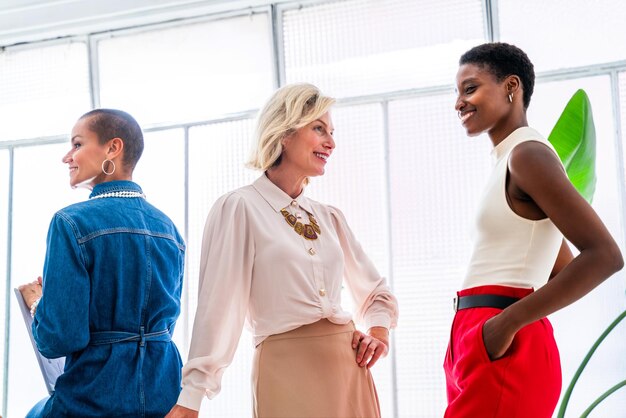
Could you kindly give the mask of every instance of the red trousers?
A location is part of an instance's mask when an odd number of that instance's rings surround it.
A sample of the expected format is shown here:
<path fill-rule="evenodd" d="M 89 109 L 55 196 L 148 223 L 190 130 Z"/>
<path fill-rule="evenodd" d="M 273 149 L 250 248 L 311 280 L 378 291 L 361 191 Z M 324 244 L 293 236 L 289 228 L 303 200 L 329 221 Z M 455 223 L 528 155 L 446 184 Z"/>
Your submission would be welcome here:
<path fill-rule="evenodd" d="M 502 310 L 495 308 L 478 307 L 459 310 L 456 314 L 452 325 L 451 336 L 444 364 L 446 377 L 448 406 L 444 418 L 551 418 L 559 398 L 562 380 L 559 354 L 550 322 L 545 318 L 528 325 L 517 333 L 511 346 L 504 356 L 494 361 L 490 360 L 484 346 L 482 332 L 484 323 Z M 501 286 L 480 286 L 458 292 L 458 296 L 482 294 L 493 294 L 521 298 L 531 293 L 533 289 L 524 289 Z"/>

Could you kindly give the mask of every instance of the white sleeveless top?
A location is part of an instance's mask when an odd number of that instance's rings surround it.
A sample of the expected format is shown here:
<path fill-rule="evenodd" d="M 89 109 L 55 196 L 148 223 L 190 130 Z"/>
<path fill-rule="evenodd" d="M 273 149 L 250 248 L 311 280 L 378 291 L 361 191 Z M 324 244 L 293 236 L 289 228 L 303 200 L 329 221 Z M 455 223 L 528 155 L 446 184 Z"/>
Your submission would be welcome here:
<path fill-rule="evenodd" d="M 486 285 L 500 285 L 529 288 L 537 288 L 547 283 L 557 257 L 563 236 L 549 218 L 536 221 L 526 219 L 513 212 L 506 199 L 505 190 L 509 156 L 516 145 L 528 141 L 542 142 L 556 153 L 551 144 L 532 128 L 523 127 L 516 130 L 494 148 L 491 155 L 495 158 L 495 166 L 486 187 L 478 210 L 474 234 L 474 248 L 462 287 L 463 289 Z"/>

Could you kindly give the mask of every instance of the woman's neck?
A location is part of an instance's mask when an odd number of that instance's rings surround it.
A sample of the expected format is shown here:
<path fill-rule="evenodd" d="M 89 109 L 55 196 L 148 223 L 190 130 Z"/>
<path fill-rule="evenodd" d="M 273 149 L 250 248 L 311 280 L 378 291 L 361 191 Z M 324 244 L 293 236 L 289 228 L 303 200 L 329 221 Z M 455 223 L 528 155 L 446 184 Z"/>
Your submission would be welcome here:
<path fill-rule="evenodd" d="M 494 147 L 495 147 L 505 139 L 513 132 L 518 129 L 522 127 L 527 127 L 528 125 L 527 117 L 525 111 L 509 119 L 501 125 L 497 125 L 492 128 L 488 132 L 489 137 Z"/>
<path fill-rule="evenodd" d="M 297 175 L 290 170 L 280 166 L 270 168 L 266 171 L 266 175 L 270 181 L 291 197 L 295 198 L 301 194 L 307 177 L 302 175 Z"/>
<path fill-rule="evenodd" d="M 132 181 L 132 173 L 124 172 L 116 172 L 111 175 L 99 176 L 93 179 L 88 183 L 84 185 L 88 190 L 92 190 L 96 185 L 103 184 L 114 181 Z"/>

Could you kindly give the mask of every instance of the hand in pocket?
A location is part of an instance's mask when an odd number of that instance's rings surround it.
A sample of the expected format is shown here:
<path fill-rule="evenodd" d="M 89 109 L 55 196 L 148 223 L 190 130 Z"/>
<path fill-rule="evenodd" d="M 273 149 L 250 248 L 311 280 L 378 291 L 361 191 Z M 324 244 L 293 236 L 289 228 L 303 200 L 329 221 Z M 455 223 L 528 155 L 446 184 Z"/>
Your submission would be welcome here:
<path fill-rule="evenodd" d="M 488 320 L 483 324 L 482 336 L 485 349 L 488 355 L 491 360 L 496 360 L 504 356 L 509 349 L 515 336 L 515 332 L 507 331 L 500 320 L 500 315 L 496 315 Z"/>

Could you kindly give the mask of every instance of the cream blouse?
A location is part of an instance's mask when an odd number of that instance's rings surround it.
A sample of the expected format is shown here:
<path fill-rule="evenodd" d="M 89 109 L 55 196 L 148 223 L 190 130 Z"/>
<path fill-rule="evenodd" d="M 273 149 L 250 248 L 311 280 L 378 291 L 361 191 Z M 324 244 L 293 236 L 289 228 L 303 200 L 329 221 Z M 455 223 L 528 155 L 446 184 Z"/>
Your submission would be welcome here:
<path fill-rule="evenodd" d="M 556 154 L 555 148 L 535 130 L 529 127 L 521 127 L 514 131 L 491 151 L 495 161 L 494 169 L 483 194 L 482 201 L 479 207 L 474 234 L 474 247 L 463 285 L 463 289 L 487 285 L 500 285 L 536 289 L 547 283 L 561 245 L 563 236 L 549 218 L 538 220 L 530 220 L 517 215 L 509 206 L 506 196 L 506 185 L 509 157 L 516 146 L 527 141 L 536 141 L 542 143 Z"/>
<path fill-rule="evenodd" d="M 357 320 L 365 322 L 366 328 L 377 326 L 392 328 L 396 326 L 398 311 L 397 300 L 353 235 L 342 213 L 337 209 L 309 199 L 302 194 L 293 199 L 270 181 L 265 175 L 261 175 L 254 183 L 226 194 L 215 203 L 207 218 L 202 245 L 199 284 L 199 297 L 188 361 L 183 369 L 182 390 L 177 404 L 199 411 L 203 396 L 212 398 L 220 391 L 221 377 L 232 360 L 245 322 L 253 333 L 255 346 L 271 335 L 285 332 L 325 318 L 336 324 L 347 324 L 352 318 L 350 313 L 342 310 L 340 298 L 344 278 L 357 306 Z M 310 223 L 307 211 L 313 214 L 321 230 L 317 240 L 306 240 L 289 225 L 280 211 L 284 208 L 304 223 Z"/>

